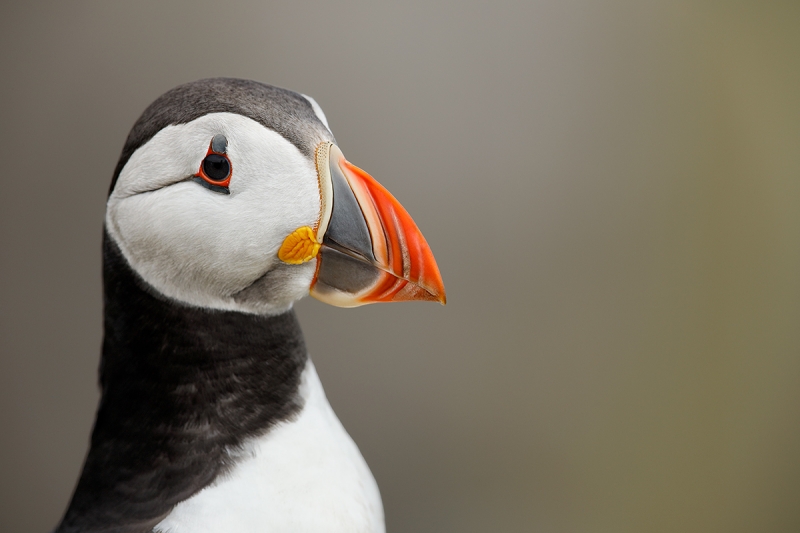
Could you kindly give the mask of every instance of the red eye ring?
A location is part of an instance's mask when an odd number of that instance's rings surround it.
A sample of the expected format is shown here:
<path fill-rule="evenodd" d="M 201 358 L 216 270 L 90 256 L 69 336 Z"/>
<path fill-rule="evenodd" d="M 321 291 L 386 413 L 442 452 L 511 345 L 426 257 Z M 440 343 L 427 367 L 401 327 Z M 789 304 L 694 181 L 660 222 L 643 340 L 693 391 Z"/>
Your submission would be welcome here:
<path fill-rule="evenodd" d="M 232 172 L 232 165 L 226 153 L 213 150 L 211 144 L 206 155 L 202 161 L 196 175 L 210 185 L 215 187 L 227 189 L 230 183 Z"/>

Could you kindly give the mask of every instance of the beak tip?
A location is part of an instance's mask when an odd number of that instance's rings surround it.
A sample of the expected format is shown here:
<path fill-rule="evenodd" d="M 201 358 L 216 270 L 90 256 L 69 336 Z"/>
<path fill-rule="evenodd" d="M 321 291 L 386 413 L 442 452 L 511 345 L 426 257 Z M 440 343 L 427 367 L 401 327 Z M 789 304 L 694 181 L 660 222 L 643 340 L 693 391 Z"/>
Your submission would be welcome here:
<path fill-rule="evenodd" d="M 439 290 L 432 290 L 429 288 L 425 289 L 428 295 L 426 298 L 418 298 L 420 299 L 424 299 L 429 301 L 438 302 L 442 305 L 446 305 L 447 301 L 446 295 L 443 289 Z"/>
<path fill-rule="evenodd" d="M 433 301 L 438 301 L 442 306 L 446 305 L 447 301 L 446 294 L 443 287 L 440 288 L 442 289 L 434 291 L 430 291 L 431 296 L 433 296 Z"/>

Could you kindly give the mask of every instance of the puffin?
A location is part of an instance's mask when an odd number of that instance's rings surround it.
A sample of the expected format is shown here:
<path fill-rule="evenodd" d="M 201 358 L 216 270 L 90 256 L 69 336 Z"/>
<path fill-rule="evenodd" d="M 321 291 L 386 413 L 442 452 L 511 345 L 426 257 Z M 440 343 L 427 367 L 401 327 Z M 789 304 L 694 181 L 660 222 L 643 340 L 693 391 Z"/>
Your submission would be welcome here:
<path fill-rule="evenodd" d="M 380 492 L 365 460 L 331 408 L 305 345 L 292 304 L 307 294 L 336 307 L 415 300 L 446 303 L 443 282 L 431 249 L 407 211 L 381 184 L 343 157 L 319 105 L 309 96 L 247 79 L 213 78 L 180 85 L 157 98 L 136 121 L 125 143 L 109 189 L 102 242 L 104 305 L 104 332 L 99 373 L 101 396 L 82 472 L 56 533 L 155 533 L 384 532 L 385 528 Z"/>

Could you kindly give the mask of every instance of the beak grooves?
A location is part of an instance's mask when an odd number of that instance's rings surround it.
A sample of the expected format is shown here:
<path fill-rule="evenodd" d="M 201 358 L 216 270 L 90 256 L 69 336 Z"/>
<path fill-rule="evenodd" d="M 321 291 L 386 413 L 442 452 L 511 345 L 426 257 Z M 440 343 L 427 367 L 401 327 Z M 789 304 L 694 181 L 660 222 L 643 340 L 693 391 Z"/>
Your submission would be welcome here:
<path fill-rule="evenodd" d="M 443 284 L 432 253 L 424 238 L 408 213 L 392 195 L 369 174 L 342 158 L 342 166 L 346 169 L 345 173 L 364 214 L 369 229 L 376 261 L 383 271 L 380 281 L 364 298 L 378 302 L 399 301 L 415 299 L 445 302 L 445 294 Z"/>
<path fill-rule="evenodd" d="M 445 294 L 441 276 L 429 246 L 408 213 L 388 191 L 366 172 L 348 162 L 337 146 L 324 141 L 317 147 L 316 158 L 321 198 L 321 212 L 314 239 L 322 245 L 318 258 L 317 272 L 311 287 L 311 294 L 318 299 L 337 306 L 350 307 L 379 302 L 421 300 L 445 302 Z M 307 246 L 291 242 L 292 250 L 307 250 Z"/>

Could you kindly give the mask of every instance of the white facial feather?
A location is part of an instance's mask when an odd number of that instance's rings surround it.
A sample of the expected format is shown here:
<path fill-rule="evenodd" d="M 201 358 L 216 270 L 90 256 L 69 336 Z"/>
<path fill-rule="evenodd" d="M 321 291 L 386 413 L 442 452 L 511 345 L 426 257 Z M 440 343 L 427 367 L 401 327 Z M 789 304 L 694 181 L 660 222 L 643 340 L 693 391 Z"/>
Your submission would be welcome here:
<path fill-rule="evenodd" d="M 168 126 L 134 152 L 122 171 L 107 206 L 106 227 L 132 267 L 141 277 L 164 295 L 195 306 L 263 313 L 279 313 L 290 307 L 293 301 L 307 294 L 315 269 L 315 261 L 289 267 L 277 259 L 277 252 L 285 237 L 300 226 L 314 226 L 320 214 L 320 196 L 315 164 L 281 135 L 248 118 L 233 113 L 213 113 L 185 124 Z M 232 168 L 230 196 L 212 191 L 190 180 L 198 171 L 212 138 L 216 134 L 224 134 L 229 142 L 227 152 Z M 275 268 L 291 268 L 292 276 L 284 276 L 280 293 L 260 302 L 234 300 L 235 295 Z"/>

